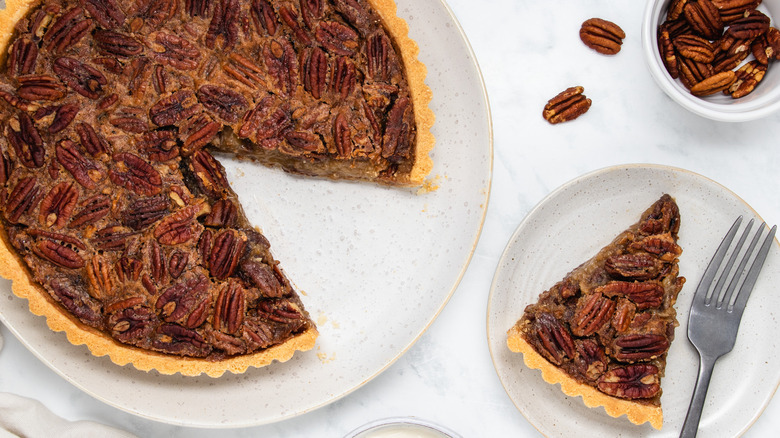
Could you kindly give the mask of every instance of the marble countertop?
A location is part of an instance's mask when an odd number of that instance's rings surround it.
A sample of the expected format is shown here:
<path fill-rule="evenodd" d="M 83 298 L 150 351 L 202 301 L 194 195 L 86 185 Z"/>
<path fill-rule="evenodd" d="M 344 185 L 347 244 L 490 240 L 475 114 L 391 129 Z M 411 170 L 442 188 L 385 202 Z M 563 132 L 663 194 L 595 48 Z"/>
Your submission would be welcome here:
<path fill-rule="evenodd" d="M 408 352 L 378 376 L 347 396 L 314 411 L 270 425 L 219 431 L 219 436 L 340 437 L 364 423 L 384 417 L 413 416 L 444 425 L 465 437 L 506 436 L 534 437 L 541 436 L 512 403 L 500 383 L 488 350 L 485 324 L 488 296 L 496 265 L 512 233 L 526 214 L 552 190 L 579 175 L 614 164 L 653 163 L 685 168 L 715 180 L 740 196 L 769 223 L 780 223 L 780 175 L 780 113 L 754 122 L 731 124 L 706 120 L 676 105 L 654 83 L 643 61 L 640 33 L 644 3 L 607 0 L 563 0 L 556 2 L 534 2 L 526 0 L 449 0 L 448 5 L 460 23 L 479 62 L 490 101 L 494 134 L 493 181 L 485 223 L 476 251 L 455 293 L 433 324 Z M 57 414 L 71 420 L 84 419 L 101 422 L 141 436 L 196 437 L 213 436 L 215 431 L 174 426 L 140 418 L 104 404 L 76 388 L 41 363 L 2 326 L 5 344 L 0 354 L 0 390 L 38 399 Z M 620 24 L 627 34 L 621 53 L 611 58 L 586 49 L 577 36 L 581 22 L 596 16 Z M 577 121 L 551 126 L 540 115 L 547 100 L 569 86 L 584 85 L 586 95 L 594 101 L 591 110 Z M 780 428 L 780 401 L 776 396 L 745 437 L 773 436 Z M 683 335 L 676 342 L 688 342 Z"/>

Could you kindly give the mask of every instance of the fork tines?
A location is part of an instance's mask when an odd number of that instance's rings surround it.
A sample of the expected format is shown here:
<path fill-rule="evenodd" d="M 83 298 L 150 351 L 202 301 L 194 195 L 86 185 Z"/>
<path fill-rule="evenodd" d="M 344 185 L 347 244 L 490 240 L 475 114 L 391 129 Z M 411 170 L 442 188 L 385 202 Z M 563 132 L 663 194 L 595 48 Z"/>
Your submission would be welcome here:
<path fill-rule="evenodd" d="M 732 312 L 735 308 L 741 311 L 744 307 L 766 258 L 776 232 L 777 226 L 773 226 L 758 245 L 764 230 L 768 228 L 766 223 L 762 223 L 751 240 L 747 248 L 743 251 L 743 246 L 748 240 L 749 235 L 754 223 L 754 219 L 750 220 L 735 245 L 731 246 L 742 222 L 742 215 L 736 220 L 719 246 L 704 274 L 695 294 L 697 300 L 703 299 L 706 307 L 714 302 L 718 310 L 727 304 L 727 311 Z M 725 264 L 721 263 L 728 256 L 728 260 Z M 738 293 L 733 294 L 739 285 Z M 713 281 L 719 275 L 717 282 Z M 759 250 L 755 251 L 757 245 Z"/>

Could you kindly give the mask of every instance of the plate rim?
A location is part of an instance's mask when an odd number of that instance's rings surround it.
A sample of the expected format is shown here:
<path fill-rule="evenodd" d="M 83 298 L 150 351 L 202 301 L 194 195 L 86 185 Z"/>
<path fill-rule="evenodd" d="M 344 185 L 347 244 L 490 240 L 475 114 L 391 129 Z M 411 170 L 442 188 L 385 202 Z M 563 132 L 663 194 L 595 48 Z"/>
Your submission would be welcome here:
<path fill-rule="evenodd" d="M 504 376 L 499 372 L 498 360 L 498 352 L 494 350 L 494 346 L 491 341 L 491 335 L 500 332 L 491 331 L 491 317 L 499 275 L 503 271 L 502 264 L 506 259 L 510 249 L 520 233 L 529 223 L 537 212 L 553 198 L 573 186 L 585 180 L 591 179 L 600 175 L 621 170 L 640 169 L 648 169 L 683 174 L 701 179 L 722 189 L 754 214 L 757 219 L 765 222 L 762 216 L 748 203 L 740 196 L 727 187 L 711 178 L 691 170 L 675 166 L 652 163 L 623 163 L 598 168 L 577 176 L 563 183 L 551 191 L 529 210 L 518 224 L 508 240 L 497 262 L 495 271 L 491 282 L 486 309 L 486 338 L 493 368 L 505 393 L 515 407 L 532 427 L 542 435 L 549 438 L 518 404 L 511 395 Z M 780 377 L 766 398 L 748 423 L 742 429 L 738 431 L 736 436 L 741 436 L 751 428 L 766 409 L 780 387 Z M 780 237 L 776 236 L 774 240 L 775 246 L 780 247 Z M 523 367 L 527 368 L 523 363 Z"/>

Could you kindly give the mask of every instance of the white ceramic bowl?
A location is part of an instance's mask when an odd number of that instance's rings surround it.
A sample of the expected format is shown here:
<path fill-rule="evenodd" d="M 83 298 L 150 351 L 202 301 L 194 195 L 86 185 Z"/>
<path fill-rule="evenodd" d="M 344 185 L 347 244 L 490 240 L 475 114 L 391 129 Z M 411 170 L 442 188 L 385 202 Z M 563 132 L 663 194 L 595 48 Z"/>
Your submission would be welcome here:
<path fill-rule="evenodd" d="M 414 417 L 392 417 L 373 421 L 362 426 L 348 433 L 344 438 L 460 438 L 460 435 L 439 425 Z"/>
<path fill-rule="evenodd" d="M 692 95 L 679 80 L 673 79 L 666 70 L 659 52 L 656 33 L 658 26 L 665 21 L 667 8 L 671 0 L 648 0 L 644 15 L 642 29 L 642 41 L 645 57 L 651 74 L 662 90 L 676 102 L 691 112 L 717 121 L 734 122 L 748 121 L 764 117 L 780 109 L 780 61 L 775 61 L 774 65 L 771 63 L 765 76 L 753 92 L 746 96 L 736 99 L 722 93 L 718 93 L 703 98 Z M 780 23 L 780 0 L 764 0 L 758 9 L 772 19 L 771 26 L 778 27 Z M 747 60 L 753 59 L 751 54 Z"/>

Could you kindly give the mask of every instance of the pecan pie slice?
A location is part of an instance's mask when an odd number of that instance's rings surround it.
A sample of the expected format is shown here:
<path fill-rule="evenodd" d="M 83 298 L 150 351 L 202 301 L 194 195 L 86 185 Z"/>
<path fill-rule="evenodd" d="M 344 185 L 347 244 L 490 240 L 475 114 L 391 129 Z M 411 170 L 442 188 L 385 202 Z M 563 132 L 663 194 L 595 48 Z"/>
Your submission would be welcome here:
<path fill-rule="evenodd" d="M 522 352 L 527 366 L 541 370 L 544 380 L 550 383 L 560 383 L 563 392 L 571 396 L 581 396 L 588 407 L 604 406 L 609 415 L 616 417 L 626 414 L 629 420 L 637 424 L 648 422 L 659 430 L 662 424 L 661 393 L 661 378 L 664 374 L 667 354 L 677 323 L 674 303 L 685 281 L 684 277 L 678 276 L 678 258 L 682 251 L 676 242 L 681 219 L 678 208 L 671 196 L 665 194 L 641 215 L 641 219 L 619 235 L 592 258 L 575 269 L 541 295 L 536 303 L 527 306 L 522 317 L 508 332 L 508 347 L 515 352 Z"/>
<path fill-rule="evenodd" d="M 14 293 L 29 300 L 32 312 L 45 315 L 52 330 L 65 331 L 72 344 L 86 344 L 95 355 L 109 355 L 114 362 L 167 373 L 220 375 L 291 358 L 294 351 L 312 349 L 318 333 L 298 295 L 269 250 L 270 242 L 249 223 L 220 163 L 211 152 L 215 150 L 309 176 L 366 181 L 395 186 L 420 186 L 431 169 L 430 91 L 424 84 L 425 68 L 416 58 L 418 49 L 391 0 L 8 0 L 0 15 L 0 127 L 0 230 L 0 275 L 13 280 Z"/>

